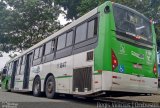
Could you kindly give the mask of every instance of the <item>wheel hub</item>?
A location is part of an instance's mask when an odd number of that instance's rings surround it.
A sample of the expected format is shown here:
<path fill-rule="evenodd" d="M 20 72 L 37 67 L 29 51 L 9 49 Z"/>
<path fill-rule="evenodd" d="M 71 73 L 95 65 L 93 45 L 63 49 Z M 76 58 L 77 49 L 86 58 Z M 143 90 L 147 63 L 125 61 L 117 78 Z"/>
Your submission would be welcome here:
<path fill-rule="evenodd" d="M 50 81 L 48 84 L 48 88 L 47 86 L 48 89 L 48 91 L 50 94 L 53 90 L 53 82 Z"/>
<path fill-rule="evenodd" d="M 40 85 L 38 82 L 36 82 L 34 92 L 37 93 L 38 93 Z"/>

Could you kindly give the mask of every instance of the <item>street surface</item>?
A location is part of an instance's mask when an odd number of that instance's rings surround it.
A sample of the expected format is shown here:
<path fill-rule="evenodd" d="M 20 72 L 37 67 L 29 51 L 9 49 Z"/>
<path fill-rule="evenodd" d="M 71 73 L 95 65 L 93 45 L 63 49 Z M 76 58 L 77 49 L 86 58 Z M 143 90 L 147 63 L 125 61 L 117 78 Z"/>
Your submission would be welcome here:
<path fill-rule="evenodd" d="M 87 101 L 84 99 L 72 98 L 68 98 L 64 96 L 61 96 L 57 99 L 48 99 L 44 96 L 40 97 L 35 97 L 31 95 L 33 94 L 29 93 L 19 93 L 7 92 L 0 90 L 0 101 L 2 104 L 2 105 L 0 104 L 0 108 L 24 108 L 25 105 L 25 108 L 33 108 L 31 107 L 38 108 L 96 108 L 97 102 L 96 104 L 96 100 L 95 102 Z M 7 105 L 5 104 L 7 103 L 12 104 L 16 104 L 18 103 L 17 107 L 3 107 L 3 104 Z"/>
<path fill-rule="evenodd" d="M 44 94 L 40 97 L 36 97 L 32 96 L 32 93 L 22 93 L 10 92 L 2 91 L 0 88 L 0 108 L 108 108 L 107 104 L 108 105 L 111 105 L 110 108 L 112 107 L 113 108 L 114 105 L 115 104 L 120 105 L 120 108 L 121 107 L 126 107 L 127 105 L 132 108 L 132 106 L 133 104 L 136 108 L 136 105 L 141 106 L 141 108 L 143 108 L 147 107 L 148 105 L 146 106 L 145 102 L 149 102 L 149 105 L 152 105 L 157 108 L 160 108 L 160 95 L 144 96 L 131 96 L 113 97 L 105 97 L 101 100 L 95 99 L 97 100 L 88 100 L 83 98 L 79 98 L 73 97 L 75 98 L 71 98 L 64 96 L 60 96 L 59 98 L 55 99 L 47 99 Z M 114 104 L 112 103 L 110 102 L 114 101 Z M 125 103 L 120 103 L 123 101 Z M 136 102 L 140 102 L 140 104 L 138 103 Z M 122 105 L 124 105 L 126 106 L 121 106 Z M 157 106 L 158 104 L 158 107 Z"/>

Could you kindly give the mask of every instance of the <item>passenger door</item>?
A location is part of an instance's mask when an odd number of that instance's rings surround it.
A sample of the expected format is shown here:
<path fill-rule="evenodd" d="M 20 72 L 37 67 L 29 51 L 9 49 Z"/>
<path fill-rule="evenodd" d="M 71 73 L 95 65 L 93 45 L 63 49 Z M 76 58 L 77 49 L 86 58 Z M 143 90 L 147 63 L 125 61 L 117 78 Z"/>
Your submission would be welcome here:
<path fill-rule="evenodd" d="M 24 61 L 24 57 L 26 56 L 22 56 L 19 60 L 19 63 L 17 68 L 17 72 L 15 73 L 17 73 L 15 77 L 15 87 L 13 87 L 17 90 L 22 90 L 23 88 L 23 78 L 24 74 L 23 76 L 24 68 L 24 64 L 23 66 Z"/>
<path fill-rule="evenodd" d="M 23 89 L 28 89 L 29 85 L 29 84 L 30 70 L 32 62 L 33 55 L 32 57 L 33 53 L 28 53 L 30 54 L 27 54 L 26 58 L 25 69 L 24 74 L 23 85 Z"/>
<path fill-rule="evenodd" d="M 16 72 L 17 70 L 18 60 L 17 60 L 15 61 L 14 61 L 12 70 L 13 69 L 12 71 L 11 80 L 11 89 L 14 89 L 15 79 Z"/>

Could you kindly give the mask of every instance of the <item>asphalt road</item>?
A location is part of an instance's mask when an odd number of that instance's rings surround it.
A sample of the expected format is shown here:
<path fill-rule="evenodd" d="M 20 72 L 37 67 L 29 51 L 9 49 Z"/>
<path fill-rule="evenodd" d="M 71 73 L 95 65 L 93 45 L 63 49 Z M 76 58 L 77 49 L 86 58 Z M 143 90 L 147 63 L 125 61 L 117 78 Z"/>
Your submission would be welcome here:
<path fill-rule="evenodd" d="M 64 96 L 59 96 L 59 98 L 55 99 L 47 99 L 44 94 L 40 97 L 36 97 L 32 96 L 32 93 L 24 93 L 8 92 L 2 91 L 0 88 L 0 108 L 108 108 L 107 105 L 108 105 L 105 101 L 105 103 L 100 102 L 102 101 L 93 100 L 89 100 L 82 98 L 77 98 L 75 97 L 71 98 Z M 116 99 L 129 100 L 138 101 L 151 102 L 155 102 L 160 104 L 160 95 L 153 95 L 151 96 L 137 96 L 129 97 L 131 96 L 121 97 L 115 97 Z M 124 104 L 117 104 L 119 105 L 123 105 Z M 114 97 L 110 97 L 113 99 L 114 99 Z M 125 105 L 129 105 L 127 104 L 129 103 L 125 104 Z M 121 101 L 122 100 L 118 101 L 121 102 Z M 156 106 L 158 105 L 156 104 L 155 104 Z M 110 99 L 109 96 L 108 98 Z M 115 102 L 114 104 L 116 104 Z"/>
<path fill-rule="evenodd" d="M 33 95 L 30 93 L 19 93 L 7 92 L 0 90 L 0 108 L 97 108 L 97 102 L 95 101 L 89 101 L 85 99 L 74 98 L 70 98 L 63 96 L 61 96 L 57 99 L 48 99 L 44 96 L 38 97 L 31 96 Z"/>

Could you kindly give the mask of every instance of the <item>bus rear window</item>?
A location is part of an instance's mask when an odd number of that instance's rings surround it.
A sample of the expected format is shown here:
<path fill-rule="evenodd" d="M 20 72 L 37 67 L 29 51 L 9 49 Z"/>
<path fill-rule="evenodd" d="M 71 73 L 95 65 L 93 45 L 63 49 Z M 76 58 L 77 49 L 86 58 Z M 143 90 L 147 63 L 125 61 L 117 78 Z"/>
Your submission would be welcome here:
<path fill-rule="evenodd" d="M 116 5 L 113 5 L 114 16 L 115 20 L 116 29 L 119 31 L 126 32 L 124 33 L 128 32 L 126 33 L 134 34 L 136 36 L 140 36 L 143 40 L 152 41 L 151 29 L 151 25 L 148 19 L 144 17 L 145 16 L 139 14 L 136 12 L 132 11 L 127 8 L 122 7 L 115 4 Z"/>

